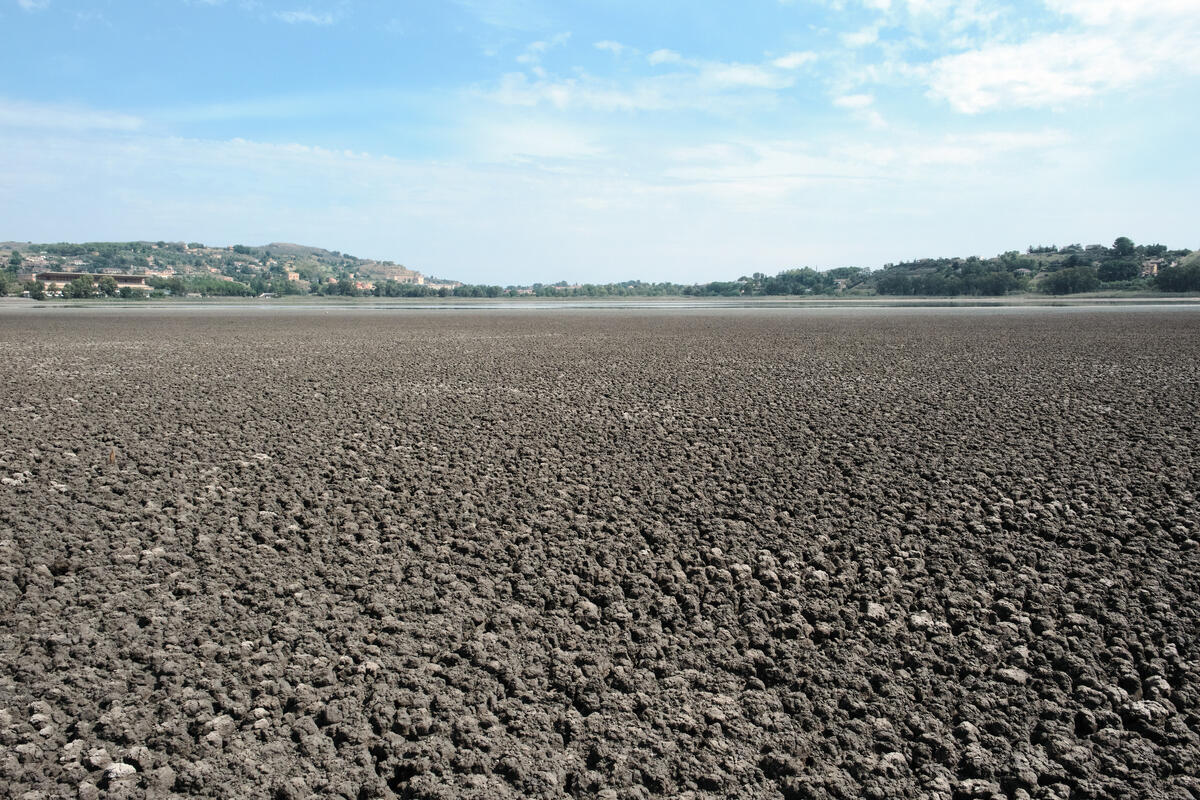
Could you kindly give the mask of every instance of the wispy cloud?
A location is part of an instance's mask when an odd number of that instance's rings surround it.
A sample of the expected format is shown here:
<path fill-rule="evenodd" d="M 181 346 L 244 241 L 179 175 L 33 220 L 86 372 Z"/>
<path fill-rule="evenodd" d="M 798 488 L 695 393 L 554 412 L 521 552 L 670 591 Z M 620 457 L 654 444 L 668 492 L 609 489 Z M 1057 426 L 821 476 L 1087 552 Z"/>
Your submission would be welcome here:
<path fill-rule="evenodd" d="M 545 40 L 535 41 L 526 46 L 524 52 L 517 56 L 516 62 L 526 64 L 536 64 L 540 62 L 542 57 L 548 50 L 565 45 L 571 37 L 571 32 L 561 32 Z"/>
<path fill-rule="evenodd" d="M 113 28 L 112 24 L 101 11 L 89 10 L 87 11 L 77 11 L 74 16 L 75 20 L 74 27 L 77 29 L 97 28 L 98 27 Z"/>
<path fill-rule="evenodd" d="M 605 154 L 609 150 L 595 141 L 595 132 L 588 127 L 559 121 L 539 120 L 505 120 L 489 122 L 486 126 L 487 135 L 477 139 L 474 144 L 474 156 L 485 162 L 504 162 L 515 163 L 591 159 Z"/>
<path fill-rule="evenodd" d="M 131 115 L 76 106 L 28 102 L 0 98 L 0 125 L 18 129 L 77 131 L 137 131 L 145 124 L 141 118 Z"/>
<path fill-rule="evenodd" d="M 834 98 L 833 102 L 835 106 L 848 109 L 862 109 L 871 106 L 874 101 L 874 97 L 869 94 L 861 93 L 859 94 L 843 95 Z"/>
<path fill-rule="evenodd" d="M 834 106 L 848 110 L 853 117 L 876 129 L 888 127 L 882 114 L 872 107 L 875 101 L 875 96 L 865 93 L 857 93 L 835 96 L 832 101 Z"/>
<path fill-rule="evenodd" d="M 869 26 L 859 30 L 842 34 L 840 38 L 843 44 L 849 48 L 857 48 L 866 46 L 875 43 L 879 37 L 879 26 Z"/>
<path fill-rule="evenodd" d="M 545 104 L 561 110 L 584 109 L 599 111 L 659 111 L 689 109 L 722 113 L 771 100 L 773 94 L 794 85 L 794 77 L 790 72 L 771 69 L 763 65 L 679 59 L 676 68 L 666 74 L 618 79 L 598 77 L 583 73 L 570 77 L 549 76 L 535 66 L 533 79 L 522 73 L 507 73 L 492 91 L 484 93 L 490 100 L 505 105 L 532 107 Z"/>
<path fill-rule="evenodd" d="M 618 42 L 610 40 L 603 40 L 594 43 L 594 47 L 599 50 L 611 52 L 615 55 L 619 55 L 627 49 L 626 46 Z"/>
<path fill-rule="evenodd" d="M 454 4 L 465 10 L 485 25 L 507 31 L 530 31 L 543 30 L 549 26 L 549 20 L 541 5 L 534 0 L 453 0 Z"/>
<path fill-rule="evenodd" d="M 680 54 L 674 51 L 667 49 L 660 49 L 652 52 L 648 55 L 647 60 L 649 64 L 654 65 L 677 62 L 681 60 Z"/>
<path fill-rule="evenodd" d="M 30 12 L 44 9 L 50 5 L 50 0 L 17 0 L 17 5 L 25 11 Z"/>
<path fill-rule="evenodd" d="M 1016 43 L 994 42 L 934 60 L 925 72 L 930 95 L 946 102 L 957 111 L 971 113 L 1009 108 L 1056 108 L 1108 92 L 1127 89 L 1160 76 L 1194 75 L 1200 73 L 1200 0 L 1150 0 L 1133 4 L 1119 0 L 1048 0 L 1048 6 L 1079 26 L 1063 31 L 1038 33 Z"/>
<path fill-rule="evenodd" d="M 972 113 L 1003 107 L 1053 107 L 1106 90 L 1131 85 L 1154 71 L 1146 60 L 1128 58 L 1110 37 L 1049 34 L 1015 45 L 994 45 L 936 60 L 929 69 L 929 88 L 931 96 L 944 100 L 959 112 Z"/>
<path fill-rule="evenodd" d="M 890 138 L 886 144 L 845 142 L 827 145 L 800 141 L 742 139 L 723 144 L 675 150 L 670 154 L 677 164 L 667 169 L 665 175 L 697 184 L 736 184 L 749 194 L 779 198 L 805 184 L 842 180 L 881 182 L 945 180 L 944 167 L 995 165 L 1013 157 L 1034 161 L 1048 158 L 1071 141 L 1066 133 L 1054 129 L 1022 133 L 999 131 L 965 135 Z"/>
<path fill-rule="evenodd" d="M 791 76 L 778 73 L 754 64 L 730 63 L 707 63 L 701 67 L 698 76 L 701 83 L 710 85 L 723 89 L 753 88 L 762 89 L 782 89 L 791 86 L 794 80 Z"/>
<path fill-rule="evenodd" d="M 335 21 L 334 15 L 330 13 L 319 13 L 308 10 L 292 10 L 286 11 L 276 12 L 274 16 L 278 19 L 289 24 L 309 24 L 321 26 L 325 26 L 332 25 Z"/>
<path fill-rule="evenodd" d="M 389 90 L 371 89 L 356 89 L 319 92 L 304 92 L 258 97 L 247 97 L 234 101 L 165 106 L 149 114 L 155 122 L 173 125 L 227 121 L 262 120 L 299 120 L 333 115 L 344 116 L 361 113 L 363 109 L 383 106 L 396 107 L 405 100 L 401 93 Z"/>
<path fill-rule="evenodd" d="M 1140 0 L 1134 3 L 1123 0 L 1046 0 L 1047 6 L 1056 12 L 1076 18 L 1088 25 L 1097 26 L 1112 24 L 1126 24 L 1131 21 L 1157 19 L 1161 20 L 1194 18 L 1200 11 L 1199 0 Z"/>
<path fill-rule="evenodd" d="M 783 56 L 773 59 L 771 63 L 777 68 L 791 70 L 800 68 L 817 60 L 818 56 L 813 52 L 805 51 L 803 52 L 793 52 Z"/>
<path fill-rule="evenodd" d="M 530 44 L 516 61 L 528 65 L 530 74 L 515 72 L 504 75 L 493 88 L 482 93 L 485 98 L 502 105 L 532 107 L 544 105 L 561 110 L 628 111 L 662 111 L 686 109 L 728 114 L 732 109 L 774 103 L 774 94 L 794 86 L 798 66 L 813 60 L 809 53 L 795 53 L 763 63 L 745 63 L 686 58 L 674 51 L 657 50 L 647 58 L 651 65 L 664 68 L 647 75 L 634 72 L 608 77 L 592 75 L 576 67 L 569 76 L 552 75 L 540 66 L 541 56 L 551 48 L 565 43 L 570 34 L 560 34 L 555 37 Z M 615 42 L 599 42 L 596 47 L 610 51 Z"/>

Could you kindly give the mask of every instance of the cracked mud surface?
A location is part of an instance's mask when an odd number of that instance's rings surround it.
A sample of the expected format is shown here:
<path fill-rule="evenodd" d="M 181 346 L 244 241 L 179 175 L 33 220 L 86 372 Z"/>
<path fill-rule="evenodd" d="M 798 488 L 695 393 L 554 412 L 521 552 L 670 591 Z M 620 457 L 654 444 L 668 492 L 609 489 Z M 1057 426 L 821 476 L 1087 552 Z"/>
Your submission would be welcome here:
<path fill-rule="evenodd" d="M 11 797 L 655 798 L 660 797 L 1200 798 L 1200 505 L 1197 498 L 1200 315 L 1185 312 L 937 311 L 510 312 L 140 313 L 130 317 L 76 310 L 0 318 L 5 367 L 0 380 L 0 795 Z"/>

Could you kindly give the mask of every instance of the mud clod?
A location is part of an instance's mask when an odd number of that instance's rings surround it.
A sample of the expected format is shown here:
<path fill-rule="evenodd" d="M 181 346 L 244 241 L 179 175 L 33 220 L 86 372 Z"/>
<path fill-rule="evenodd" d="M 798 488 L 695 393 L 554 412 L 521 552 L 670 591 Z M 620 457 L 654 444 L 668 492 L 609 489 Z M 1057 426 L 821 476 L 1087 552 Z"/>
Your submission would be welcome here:
<path fill-rule="evenodd" d="M 1183 311 L 811 310 L 472 312 L 141 311 L 130 316 L 76 309 L 0 318 L 5 357 L 0 430 L 0 797 L 511 798 L 1133 798 L 1200 798 L 1200 428 L 1200 315 Z"/>

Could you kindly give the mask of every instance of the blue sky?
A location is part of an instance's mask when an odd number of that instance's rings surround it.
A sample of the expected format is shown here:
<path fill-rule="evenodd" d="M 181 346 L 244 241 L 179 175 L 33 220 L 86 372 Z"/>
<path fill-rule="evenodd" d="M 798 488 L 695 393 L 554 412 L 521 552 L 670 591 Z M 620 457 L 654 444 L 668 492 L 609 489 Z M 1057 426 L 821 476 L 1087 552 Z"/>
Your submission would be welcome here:
<path fill-rule="evenodd" d="M 1110 242 L 1117 236 L 1200 249 L 1196 210 L 1200 172 L 1200 0 L 964 0 L 782 0 L 554 3 L 537 0 L 447 0 L 443 2 L 216 0 L 0 0 L 0 241 L 167 239 L 223 244 L 293 241 L 402 263 L 431 274 L 481 282 L 725 279 L 797 266 L 870 265 L 923 256 L 989 254 L 1033 244 Z"/>

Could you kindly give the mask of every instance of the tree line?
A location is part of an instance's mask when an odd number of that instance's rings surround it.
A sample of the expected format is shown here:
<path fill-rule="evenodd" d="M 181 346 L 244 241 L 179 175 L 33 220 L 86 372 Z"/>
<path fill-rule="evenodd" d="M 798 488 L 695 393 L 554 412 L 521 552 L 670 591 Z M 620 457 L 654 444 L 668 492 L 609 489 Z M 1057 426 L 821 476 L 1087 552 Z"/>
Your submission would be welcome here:
<path fill-rule="evenodd" d="M 361 290 L 359 282 L 343 269 L 335 279 L 323 280 L 318 272 L 302 273 L 309 283 L 288 280 L 287 272 L 293 265 L 275 261 L 265 248 L 233 247 L 235 255 L 261 258 L 261 265 L 239 267 L 230 256 L 224 266 L 224 276 L 200 274 L 147 278 L 151 297 L 193 295 L 235 297 L 312 294 L 331 296 L 372 296 L 385 298 L 618 297 L 734 297 L 857 294 L 904 296 L 993 296 L 1032 291 L 1061 295 L 1104 290 L 1156 290 L 1164 292 L 1200 292 L 1200 256 L 1187 250 L 1170 250 L 1162 244 L 1138 245 L 1122 235 L 1109 248 L 1100 245 L 1030 246 L 1024 255 L 1014 250 L 986 260 L 977 257 L 928 259 L 890 264 L 879 270 L 849 266 L 821 271 L 807 267 L 788 269 L 771 276 L 759 272 L 733 280 L 691 284 L 630 281 L 578 285 L 538 283 L 525 287 L 478 284 L 432 286 L 383 280 Z M 65 256 L 86 255 L 114 266 L 136 266 L 150 248 L 149 243 L 89 243 L 32 246 L 40 252 Z M 80 276 L 62 289 L 63 297 L 142 297 L 142 291 L 117 285 L 111 277 Z M 0 296 L 28 291 L 35 298 L 44 297 L 44 287 L 16 280 L 25 258 L 14 249 L 0 273 Z M 184 255 L 184 245 L 159 242 L 156 249 Z M 330 251 L 330 257 L 348 260 L 354 257 Z M 1143 274 L 1149 264 L 1157 265 L 1157 274 Z M 189 243 L 190 250 L 204 247 L 198 243 Z"/>

